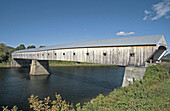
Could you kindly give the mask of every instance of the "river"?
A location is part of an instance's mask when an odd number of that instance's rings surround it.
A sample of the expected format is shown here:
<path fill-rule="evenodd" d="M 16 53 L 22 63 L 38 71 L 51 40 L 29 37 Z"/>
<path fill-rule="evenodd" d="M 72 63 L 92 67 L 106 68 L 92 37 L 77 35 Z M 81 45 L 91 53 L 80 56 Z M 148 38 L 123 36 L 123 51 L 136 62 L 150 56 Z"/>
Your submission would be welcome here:
<path fill-rule="evenodd" d="M 123 79 L 124 71 L 124 67 L 102 66 L 52 66 L 54 67 L 50 67 L 52 73 L 48 76 L 30 76 L 29 73 L 29 69 L 27 68 L 0 68 L 0 107 L 5 106 L 9 106 L 10 109 L 13 105 L 17 105 L 20 109 L 24 110 L 28 110 L 29 108 L 28 98 L 33 94 L 39 96 L 40 99 L 49 96 L 53 99 L 55 98 L 55 93 L 57 93 L 61 94 L 62 98 L 66 100 L 68 102 L 75 104 L 79 102 L 82 104 L 86 102 L 90 101 L 90 99 L 95 98 L 98 94 L 102 94 L 106 95 L 108 94 L 116 88 L 117 88 L 121 87 Z"/>

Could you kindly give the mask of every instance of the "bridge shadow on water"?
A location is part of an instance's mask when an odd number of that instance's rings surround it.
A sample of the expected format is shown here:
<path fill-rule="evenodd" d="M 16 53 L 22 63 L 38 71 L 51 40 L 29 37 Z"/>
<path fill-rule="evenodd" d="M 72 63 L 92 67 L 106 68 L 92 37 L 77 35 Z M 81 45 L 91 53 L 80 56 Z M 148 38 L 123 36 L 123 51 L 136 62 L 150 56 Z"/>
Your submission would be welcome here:
<path fill-rule="evenodd" d="M 76 73 L 72 71 L 71 73 L 63 71 L 58 71 L 51 73 L 54 74 L 56 76 L 57 76 L 69 79 L 74 79 L 74 81 L 76 81 L 84 83 L 93 85 L 97 87 L 101 87 L 112 91 L 115 88 L 119 88 L 121 85 L 122 80 L 121 82 L 119 77 L 118 79 L 112 78 L 113 79 L 112 83 L 106 79 L 98 77 L 100 76 L 99 74 L 99 76 L 93 73 L 103 73 L 104 76 L 103 77 L 108 75 L 104 72 L 106 71 L 101 71 L 102 70 L 99 68 L 100 69 L 96 68 L 92 68 L 93 71 L 92 72 L 88 70 L 90 68 L 84 67 L 88 69 L 84 69 L 89 71 L 81 72 L 78 73 L 80 74 L 74 74 Z M 81 67 L 74 67 L 76 71 L 77 69 L 78 71 L 81 70 Z M 81 75 L 83 74 L 87 74 L 87 75 L 83 76 Z M 92 75 L 90 77 L 88 74 L 89 73 Z M 96 70 L 101 70 L 99 71 Z M 92 77 L 93 76 L 95 77 Z"/>
<path fill-rule="evenodd" d="M 106 95 L 112 91 L 115 89 L 113 88 L 117 88 L 121 87 L 123 79 L 124 73 L 124 67 L 103 66 L 102 66 L 63 66 L 59 67 L 51 67 L 52 74 L 51 75 L 50 79 L 54 79 L 51 81 L 61 81 L 56 83 L 62 89 L 57 89 L 57 93 L 58 91 L 62 96 L 66 100 L 75 104 L 79 102 L 81 103 L 86 102 L 95 97 L 99 94 L 103 94 Z M 64 91 L 65 89 L 66 91 L 66 92 Z"/>

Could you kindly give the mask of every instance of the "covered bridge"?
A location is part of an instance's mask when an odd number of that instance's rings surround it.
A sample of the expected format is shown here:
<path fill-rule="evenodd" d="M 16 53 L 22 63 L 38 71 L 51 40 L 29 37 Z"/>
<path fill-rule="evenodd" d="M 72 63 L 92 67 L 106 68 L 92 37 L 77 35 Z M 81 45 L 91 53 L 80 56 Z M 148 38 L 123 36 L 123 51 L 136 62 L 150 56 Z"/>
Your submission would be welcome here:
<path fill-rule="evenodd" d="M 145 62 L 149 62 L 151 60 L 160 60 L 163 55 L 168 51 L 168 46 L 166 41 L 164 35 L 149 35 L 145 36 L 140 36 L 123 38 L 119 38 L 100 40 L 89 41 L 81 42 L 56 45 L 40 48 L 32 49 L 28 49 L 16 51 L 12 53 L 12 58 L 14 59 L 18 59 L 39 60 L 55 60 L 72 61 L 79 62 L 96 63 L 105 64 L 116 65 L 125 66 L 129 65 L 140 66 L 144 66 Z"/>

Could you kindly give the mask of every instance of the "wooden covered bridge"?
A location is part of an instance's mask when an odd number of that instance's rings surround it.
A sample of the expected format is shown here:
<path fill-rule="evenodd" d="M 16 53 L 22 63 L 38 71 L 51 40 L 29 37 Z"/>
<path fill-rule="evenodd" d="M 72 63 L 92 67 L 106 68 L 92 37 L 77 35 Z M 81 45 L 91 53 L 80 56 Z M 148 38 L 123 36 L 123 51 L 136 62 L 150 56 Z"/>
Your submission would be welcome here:
<path fill-rule="evenodd" d="M 146 36 L 129 37 L 125 38 L 118 38 L 102 40 L 89 41 L 73 43 L 64 44 L 51 46 L 40 48 L 32 49 L 28 49 L 16 51 L 12 53 L 12 65 L 15 66 L 30 66 L 31 63 L 31 69 L 30 74 L 48 74 L 49 72 L 48 60 L 54 60 L 82 62 L 93 63 L 106 64 L 115 65 L 126 66 L 130 65 L 137 66 L 145 66 L 146 62 L 151 62 L 156 60 L 160 60 L 163 55 L 168 51 L 168 46 L 165 38 L 164 35 L 150 35 Z"/>

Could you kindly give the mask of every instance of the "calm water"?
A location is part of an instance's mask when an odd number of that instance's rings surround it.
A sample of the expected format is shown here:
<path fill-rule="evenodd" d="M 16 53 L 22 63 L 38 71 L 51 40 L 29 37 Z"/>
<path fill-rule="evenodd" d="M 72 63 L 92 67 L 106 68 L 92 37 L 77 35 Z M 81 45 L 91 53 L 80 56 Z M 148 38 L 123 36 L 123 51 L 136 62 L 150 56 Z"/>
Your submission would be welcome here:
<path fill-rule="evenodd" d="M 86 102 L 95 97 L 99 94 L 101 93 L 105 95 L 111 92 L 115 88 L 117 88 L 121 86 L 123 78 L 124 68 L 124 67 L 101 66 L 100 66 L 59 66 L 55 67 L 50 67 L 52 74 L 49 76 L 30 76 L 29 73 L 29 69 L 27 68 L 0 68 L 0 107 L 8 105 L 10 107 L 16 105 L 21 109 L 26 110 L 29 108 L 28 99 L 31 95 L 32 93 L 40 97 L 38 98 L 43 98 L 49 96 L 53 99 L 55 98 L 55 94 L 56 92 L 61 94 L 62 98 L 66 100 L 67 102 L 71 102 L 75 104 L 79 102 L 81 103 Z"/>

